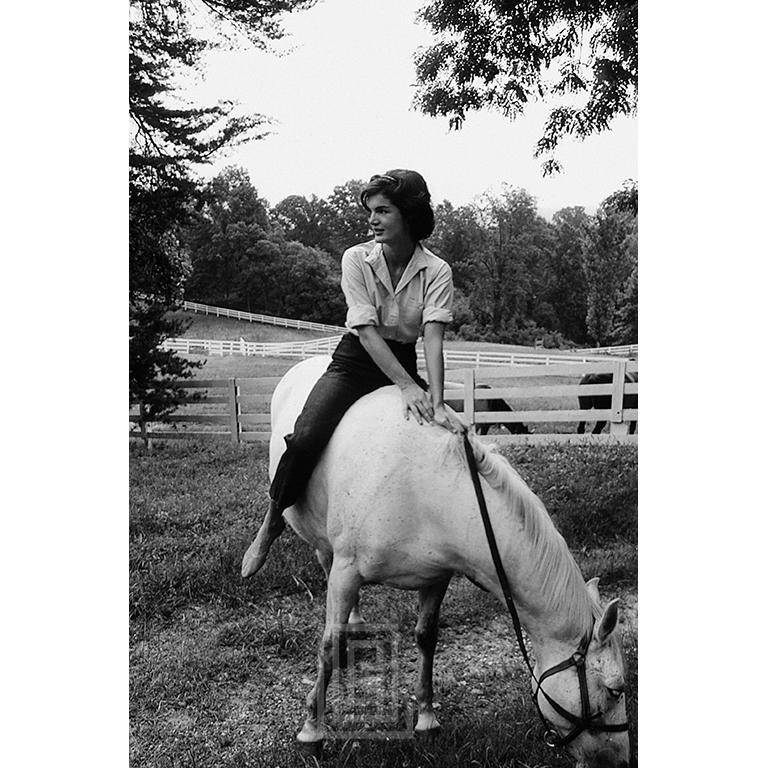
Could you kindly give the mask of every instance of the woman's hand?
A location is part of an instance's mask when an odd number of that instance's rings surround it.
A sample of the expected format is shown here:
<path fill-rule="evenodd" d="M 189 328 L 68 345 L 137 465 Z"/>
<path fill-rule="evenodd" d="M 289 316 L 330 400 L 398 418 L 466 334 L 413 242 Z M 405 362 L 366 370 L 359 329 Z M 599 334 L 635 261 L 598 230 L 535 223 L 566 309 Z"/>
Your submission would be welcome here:
<path fill-rule="evenodd" d="M 413 413 L 416 418 L 418 423 L 422 424 L 424 420 L 431 421 L 434 415 L 434 411 L 429 394 L 419 387 L 414 381 L 401 387 L 401 394 L 405 419 L 409 419 L 409 414 Z"/>
<path fill-rule="evenodd" d="M 456 434 L 463 434 L 468 431 L 468 427 L 454 412 L 442 405 L 434 408 L 433 424 L 443 427 Z"/>

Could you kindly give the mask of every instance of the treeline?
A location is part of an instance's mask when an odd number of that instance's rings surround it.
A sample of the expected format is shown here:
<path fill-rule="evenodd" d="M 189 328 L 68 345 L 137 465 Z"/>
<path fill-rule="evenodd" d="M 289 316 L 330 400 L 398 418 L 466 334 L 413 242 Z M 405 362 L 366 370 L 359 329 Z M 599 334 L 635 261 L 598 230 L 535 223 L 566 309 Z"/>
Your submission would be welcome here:
<path fill-rule="evenodd" d="M 580 207 L 563 208 L 549 222 L 538 214 L 535 199 L 526 190 L 507 187 L 501 195 L 484 195 L 477 203 L 456 207 L 446 200 L 436 206 L 436 230 L 425 244 L 453 266 L 456 295 L 451 336 L 468 339 L 527 344 L 541 338 L 548 347 L 635 343 L 637 339 L 637 226 L 638 194 L 635 182 L 629 182 L 605 200 L 593 216 Z M 204 186 L 198 196 L 191 219 L 182 231 L 182 241 L 189 260 L 185 292 L 188 299 L 249 311 L 343 325 L 346 309 L 339 285 L 341 253 L 349 246 L 370 239 L 366 215 L 358 200 L 363 181 L 353 179 L 338 186 L 325 198 L 290 195 L 272 207 L 258 195 L 245 169 L 230 167 Z"/>

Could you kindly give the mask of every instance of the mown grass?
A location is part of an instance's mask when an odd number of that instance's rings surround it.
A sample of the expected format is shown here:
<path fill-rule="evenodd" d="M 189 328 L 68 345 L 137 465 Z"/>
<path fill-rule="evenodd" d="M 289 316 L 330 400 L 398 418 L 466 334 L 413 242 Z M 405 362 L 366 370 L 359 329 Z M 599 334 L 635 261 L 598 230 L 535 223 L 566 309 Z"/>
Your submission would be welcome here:
<path fill-rule="evenodd" d="M 298 341 L 307 341 L 313 339 L 326 337 L 333 334 L 328 332 L 305 330 L 239 320 L 231 318 L 185 311 L 170 313 L 170 316 L 188 322 L 189 326 L 182 332 L 182 337 L 194 339 L 229 340 L 238 340 L 242 338 L 249 342 L 264 343 Z"/>
<path fill-rule="evenodd" d="M 267 457 L 265 447 L 240 448 L 223 444 L 159 444 L 150 455 L 137 445 L 130 450 L 131 513 L 130 586 L 131 634 L 131 764 L 138 767 L 315 766 L 315 760 L 295 750 L 294 736 L 303 718 L 303 702 L 314 670 L 316 645 L 324 619 L 324 577 L 310 550 L 290 531 L 273 548 L 265 567 L 254 579 L 242 583 L 239 574 L 240 557 L 255 533 L 267 503 Z M 435 673 L 435 695 L 444 729 L 434 744 L 360 739 L 328 741 L 322 764 L 337 766 L 567 766 L 570 759 L 543 746 L 538 720 L 528 698 L 526 674 L 503 608 L 463 579 L 454 580 L 444 601 Z M 587 578 L 600 574 L 602 592 L 634 605 L 636 586 L 635 503 L 632 490 L 637 452 L 627 446 L 537 447 L 505 449 L 520 473 L 543 498 L 561 527 L 574 530 L 572 548 Z M 369 622 L 393 627 L 401 640 L 399 697 L 406 706 L 414 689 L 418 655 L 411 635 L 416 617 L 414 594 L 368 586 L 362 594 L 363 612 Z M 340 723 L 350 699 L 346 673 L 330 688 L 331 724 Z M 637 645 L 634 618 L 628 614 L 623 633 L 630 674 L 630 690 L 636 690 Z M 588 508 L 601 500 L 612 523 L 599 524 Z M 635 695 L 630 697 L 631 722 L 635 723 Z"/>

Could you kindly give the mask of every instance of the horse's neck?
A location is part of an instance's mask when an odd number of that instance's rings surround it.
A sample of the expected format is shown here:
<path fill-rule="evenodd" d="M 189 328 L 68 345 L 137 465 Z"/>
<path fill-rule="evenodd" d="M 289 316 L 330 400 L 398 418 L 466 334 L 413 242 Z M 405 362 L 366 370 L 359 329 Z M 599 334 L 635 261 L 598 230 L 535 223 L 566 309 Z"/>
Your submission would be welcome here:
<path fill-rule="evenodd" d="M 489 493 L 488 503 L 493 527 L 503 566 L 520 619 L 535 646 L 549 645 L 553 642 L 569 645 L 583 636 L 591 619 L 590 602 L 582 576 L 571 560 L 566 548 L 555 541 L 547 548 L 535 543 L 530 533 L 516 520 L 510 526 L 509 513 L 502 511 L 506 500 Z M 476 527 L 481 530 L 469 549 L 474 553 L 473 578 L 483 584 L 504 604 L 504 595 L 491 557 L 488 543 L 481 525 Z"/>

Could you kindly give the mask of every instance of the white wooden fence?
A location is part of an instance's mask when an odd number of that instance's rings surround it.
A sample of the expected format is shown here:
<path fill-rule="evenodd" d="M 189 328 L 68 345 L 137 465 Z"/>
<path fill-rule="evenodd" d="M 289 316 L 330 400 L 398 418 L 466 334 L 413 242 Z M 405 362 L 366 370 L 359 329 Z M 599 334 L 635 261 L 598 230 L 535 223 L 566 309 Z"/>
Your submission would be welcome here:
<path fill-rule="evenodd" d="M 290 357 L 305 358 L 320 354 L 331 354 L 342 337 L 336 336 L 302 342 L 276 342 L 264 343 L 248 342 L 241 338 L 239 341 L 225 340 L 210 340 L 179 338 L 167 339 L 160 345 L 161 349 L 187 353 L 200 353 L 220 355 L 230 355 Z"/>
<path fill-rule="evenodd" d="M 482 438 L 498 443 L 579 443 L 610 442 L 635 443 L 638 436 L 628 434 L 629 423 L 638 421 L 638 409 L 624 409 L 624 396 L 638 394 L 638 384 L 625 382 L 625 373 L 637 373 L 638 362 L 605 358 L 601 361 L 577 364 L 509 366 L 479 370 L 473 368 L 450 372 L 450 378 L 458 379 L 463 388 L 445 392 L 468 423 L 477 425 L 488 424 L 524 423 L 535 433 L 528 435 L 493 435 Z M 128 436 L 145 440 L 189 438 L 225 438 L 237 443 L 269 440 L 270 434 L 269 401 L 280 377 L 184 381 L 179 385 L 197 394 L 198 400 L 182 406 L 166 420 L 169 424 L 149 424 L 143 421 L 139 406 L 133 406 L 128 419 L 134 426 Z M 610 408 L 583 410 L 578 407 L 578 395 L 611 395 Z M 577 422 L 607 421 L 610 426 L 610 433 L 597 435 L 575 433 Z M 579 385 L 580 378 L 587 373 L 612 373 L 612 382 L 605 384 Z M 509 411 L 480 410 L 496 399 L 504 399 L 515 410 Z"/>
<path fill-rule="evenodd" d="M 326 350 L 321 342 L 336 343 L 340 334 L 346 333 L 348 329 L 344 327 L 258 314 L 207 305 L 195 302 L 183 301 L 183 308 L 190 311 L 247 321 L 306 330 L 329 332 L 335 335 L 317 342 L 321 345 L 318 352 L 312 352 L 312 342 L 297 342 L 289 344 L 259 344 L 242 341 L 238 342 L 209 340 L 168 339 L 167 348 L 185 352 L 184 344 L 189 343 L 196 347 L 195 351 L 203 351 L 215 354 L 243 354 L 258 355 L 279 354 L 268 350 L 284 347 L 289 351 L 283 356 L 296 357 L 305 357 L 311 354 L 317 354 Z M 577 349 L 566 355 L 551 353 L 540 354 L 536 353 L 483 353 L 451 351 L 452 359 L 445 362 L 473 364 L 476 368 L 485 365 L 526 364 L 549 364 L 553 362 L 585 362 L 602 359 L 603 355 L 638 356 L 638 344 Z M 307 354 L 302 353 L 301 344 L 307 344 Z M 535 348 L 539 349 L 543 346 L 538 341 Z M 262 347 L 267 348 L 265 352 L 260 351 Z"/>
<path fill-rule="evenodd" d="M 186 354 L 195 353 L 222 355 L 241 355 L 304 358 L 320 354 L 331 354 L 342 337 L 338 335 L 321 339 L 299 342 L 276 342 L 264 343 L 248 342 L 241 338 L 239 341 L 227 340 L 213 340 L 178 338 L 167 339 L 161 345 L 161 349 L 181 352 Z M 569 354 L 458 350 L 447 348 L 443 351 L 446 365 L 478 368 L 488 366 L 513 365 L 547 365 L 567 363 L 581 363 L 606 360 L 604 355 Z M 424 357 L 423 349 L 420 344 L 416 349 L 419 362 L 423 365 Z"/>
<path fill-rule="evenodd" d="M 346 332 L 347 328 L 338 326 L 258 314 L 243 311 L 211 306 L 195 302 L 183 301 L 183 308 L 187 310 L 212 315 L 232 318 L 245 321 L 299 329 L 320 331 L 338 334 Z"/>
<path fill-rule="evenodd" d="M 576 353 L 588 353 L 594 356 L 598 354 L 631 357 L 637 357 L 639 348 L 639 344 L 628 344 L 630 345 L 608 346 L 589 348 L 581 348 L 573 351 Z"/>

